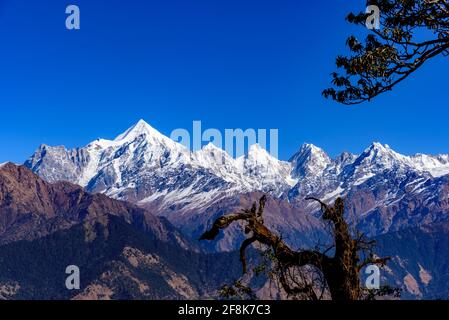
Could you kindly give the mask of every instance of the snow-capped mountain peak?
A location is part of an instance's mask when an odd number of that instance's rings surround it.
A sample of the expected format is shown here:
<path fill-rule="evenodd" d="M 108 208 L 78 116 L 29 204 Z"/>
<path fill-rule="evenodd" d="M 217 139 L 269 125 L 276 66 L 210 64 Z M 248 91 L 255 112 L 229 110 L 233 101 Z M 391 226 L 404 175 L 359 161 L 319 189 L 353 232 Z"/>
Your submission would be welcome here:
<path fill-rule="evenodd" d="M 387 145 L 383 145 L 377 142 L 374 142 L 361 154 L 355 162 L 358 166 L 362 165 L 365 166 L 369 166 L 373 165 L 377 167 L 389 168 L 401 166 L 411 166 L 410 160 L 408 157 L 403 155 L 396 152 Z"/>
<path fill-rule="evenodd" d="M 217 151 L 223 151 L 222 149 L 216 146 L 213 142 L 210 142 L 202 148 L 203 150 L 212 152 Z"/>
<path fill-rule="evenodd" d="M 291 177 L 292 168 L 291 163 L 279 160 L 268 153 L 268 151 L 259 144 L 254 144 L 249 147 L 247 154 L 236 159 L 236 162 L 239 169 L 244 175 L 251 178 L 251 184 L 255 190 L 266 191 L 274 191 L 275 194 L 281 194 L 288 188 L 296 184 L 297 181 Z"/>
<path fill-rule="evenodd" d="M 161 133 L 149 125 L 148 123 L 141 119 L 138 122 L 123 133 L 118 136 L 113 140 L 117 142 L 118 142 L 126 140 L 132 140 L 139 136 L 143 134 L 146 134 L 152 136 L 159 136 L 159 137 L 163 136 Z"/>
<path fill-rule="evenodd" d="M 430 174 L 434 177 L 437 177 L 449 174 L 449 155 L 443 155 L 433 156 L 429 155 L 419 154 L 412 156 L 406 156 L 399 153 L 390 148 L 388 145 L 383 145 L 379 143 L 373 143 L 370 147 L 365 150 L 355 162 L 357 166 L 365 168 L 365 171 L 369 167 L 374 167 L 378 170 L 381 169 L 394 169 L 393 168 L 405 170 L 410 170 L 420 172 L 425 172 Z"/>
<path fill-rule="evenodd" d="M 211 142 L 210 142 L 200 150 L 197 151 L 192 154 L 192 162 L 199 168 L 206 168 L 211 170 L 217 175 L 222 177 L 226 180 L 233 180 L 233 178 L 238 172 L 236 160 L 230 156 L 227 152 L 216 146 Z"/>
<path fill-rule="evenodd" d="M 267 168 L 265 169 L 269 169 L 268 166 L 281 162 L 269 154 L 266 149 L 262 148 L 259 144 L 254 144 L 249 147 L 248 152 L 244 155 L 236 159 L 237 164 L 241 167 L 243 171 L 249 168 L 253 168 L 257 166 L 262 166 Z"/>
<path fill-rule="evenodd" d="M 311 175 L 320 175 L 332 162 L 329 156 L 320 148 L 314 145 L 309 143 L 304 143 L 301 147 L 299 151 L 291 157 L 290 161 L 293 167 L 293 171 L 292 173 L 294 177 L 303 177 Z"/>
<path fill-rule="evenodd" d="M 268 163 L 273 162 L 277 162 L 278 160 L 269 154 L 268 151 L 259 144 L 258 145 L 257 143 L 250 146 L 247 155 L 244 157 L 248 160 L 251 159 L 260 163 L 263 162 Z"/>
<path fill-rule="evenodd" d="M 137 123 L 123 133 L 118 136 L 113 140 L 113 144 L 122 145 L 127 143 L 139 141 L 139 139 L 143 139 L 147 143 L 152 146 L 156 148 L 161 148 L 172 150 L 176 150 L 177 153 L 181 153 L 186 155 L 189 151 L 181 144 L 172 140 L 168 137 L 164 135 L 143 120 L 139 120 Z"/>

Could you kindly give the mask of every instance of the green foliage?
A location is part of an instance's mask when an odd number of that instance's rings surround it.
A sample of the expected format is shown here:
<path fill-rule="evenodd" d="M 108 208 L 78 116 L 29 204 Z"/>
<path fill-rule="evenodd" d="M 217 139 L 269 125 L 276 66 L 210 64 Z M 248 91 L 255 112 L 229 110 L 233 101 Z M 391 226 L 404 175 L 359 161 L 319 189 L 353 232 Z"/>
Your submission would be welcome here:
<path fill-rule="evenodd" d="M 396 85 L 405 79 L 430 59 L 439 55 L 449 55 L 449 5 L 447 0 L 378 0 L 376 1 L 368 1 L 368 4 L 377 5 L 381 13 L 381 30 L 372 30 L 363 41 L 359 41 L 355 36 L 350 36 L 346 43 L 351 55 L 336 57 L 336 67 L 343 70 L 343 74 L 332 72 L 332 87 L 323 91 L 323 96 L 347 105 L 358 104 L 370 100 L 378 95 L 391 90 Z M 347 17 L 347 22 L 366 28 L 365 24 L 368 14 L 362 12 L 358 14 L 350 13 Z"/>
<path fill-rule="evenodd" d="M 385 285 L 383 286 L 382 286 L 378 289 L 365 289 L 364 292 L 365 300 L 376 300 L 380 297 L 384 297 L 393 298 L 397 299 L 401 297 L 402 289 L 400 288 L 394 288 L 390 286 Z"/>
<path fill-rule="evenodd" d="M 223 285 L 219 291 L 219 295 L 224 299 L 235 300 L 256 300 L 257 298 L 256 294 L 252 291 L 254 290 L 248 286 L 244 285 L 241 280 L 237 280 L 231 285 Z"/>

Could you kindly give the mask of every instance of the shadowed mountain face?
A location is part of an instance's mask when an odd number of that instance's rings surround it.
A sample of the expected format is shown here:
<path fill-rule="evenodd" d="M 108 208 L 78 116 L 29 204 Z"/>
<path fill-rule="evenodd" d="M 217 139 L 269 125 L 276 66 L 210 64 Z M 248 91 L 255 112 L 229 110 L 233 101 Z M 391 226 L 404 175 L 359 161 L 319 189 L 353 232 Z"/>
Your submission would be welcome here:
<path fill-rule="evenodd" d="M 267 201 L 264 214 L 264 220 L 266 225 L 280 235 L 292 246 L 296 248 L 302 248 L 307 247 L 312 248 L 321 240 L 328 236 L 324 229 L 323 221 L 302 208 L 294 208 L 288 201 L 274 198 L 269 198 Z M 250 208 L 254 202 L 257 202 L 263 194 L 260 192 L 252 192 L 246 194 L 238 195 L 217 201 L 205 210 L 189 210 L 180 208 L 179 210 L 175 207 L 166 212 L 163 216 L 174 223 L 185 234 L 190 235 L 197 240 L 204 232 L 210 228 L 215 220 L 221 216 L 230 213 L 239 212 L 244 208 Z M 242 224 L 235 223 L 220 234 L 216 241 L 210 242 L 201 242 L 200 245 L 205 249 L 209 251 L 216 252 L 230 251 L 237 250 L 245 237 Z M 156 204 L 155 203 L 145 205 L 151 212 Z"/>
<path fill-rule="evenodd" d="M 104 299 L 181 299 L 207 297 L 217 294 L 217 289 L 230 278 L 237 278 L 241 271 L 237 262 L 233 268 L 226 263 L 227 259 L 237 260 L 237 256 L 230 254 L 209 255 L 202 253 L 194 243 L 180 233 L 169 223 L 134 205 L 112 199 L 100 194 L 89 194 L 79 187 L 67 182 L 47 183 L 25 167 L 8 164 L 0 166 L 0 299 Z M 78 292 L 65 289 L 66 267 L 70 265 L 77 265 L 81 270 L 82 288 Z"/>
<path fill-rule="evenodd" d="M 218 288 L 226 282 L 238 277 L 241 272 L 237 254 L 215 254 L 207 255 L 197 252 L 185 250 L 176 244 L 149 237 L 147 233 L 135 228 L 118 216 L 110 215 L 103 219 L 82 224 L 77 224 L 67 229 L 58 231 L 32 241 L 19 241 L 0 246 L 0 299 L 132 299 L 190 299 L 216 297 Z M 68 265 L 76 265 L 80 270 L 81 290 L 68 290 L 65 286 L 66 277 L 65 270 Z M 230 265 L 227 261 L 235 261 L 235 265 Z"/>
<path fill-rule="evenodd" d="M 0 168 L 0 244 L 24 239 L 29 240 L 43 236 L 60 229 L 68 228 L 78 223 L 101 220 L 105 215 L 112 215 L 120 217 L 126 222 L 135 226 L 146 232 L 153 238 L 163 241 L 177 240 L 181 246 L 186 246 L 190 245 L 169 223 L 162 219 L 156 217 L 146 210 L 125 202 L 112 199 L 102 194 L 90 194 L 80 187 L 68 182 L 58 182 L 51 184 L 44 181 L 25 167 L 7 163 Z"/>
<path fill-rule="evenodd" d="M 384 282 L 402 289 L 402 299 L 449 299 L 449 222 L 416 228 L 412 228 L 386 234 L 377 238 L 377 252 L 383 256 L 390 256 L 391 260 L 381 273 Z"/>

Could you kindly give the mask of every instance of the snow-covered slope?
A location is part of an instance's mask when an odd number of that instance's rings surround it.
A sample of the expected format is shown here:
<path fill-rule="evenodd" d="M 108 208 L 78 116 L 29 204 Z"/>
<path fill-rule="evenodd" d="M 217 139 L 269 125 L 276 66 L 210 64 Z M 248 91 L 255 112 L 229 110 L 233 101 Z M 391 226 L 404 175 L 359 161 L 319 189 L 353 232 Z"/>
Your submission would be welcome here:
<path fill-rule="evenodd" d="M 441 155 L 433 156 L 422 154 L 418 154 L 410 158 L 414 167 L 420 170 L 429 172 L 432 176 L 436 177 L 440 177 L 449 174 L 449 155 Z"/>
<path fill-rule="evenodd" d="M 332 161 L 328 155 L 321 149 L 317 147 L 312 144 L 307 143 L 302 145 L 300 149 L 290 160 L 293 166 L 293 170 L 292 174 L 296 177 L 301 178 L 312 176 L 317 176 L 321 174 L 326 168 L 332 164 Z"/>

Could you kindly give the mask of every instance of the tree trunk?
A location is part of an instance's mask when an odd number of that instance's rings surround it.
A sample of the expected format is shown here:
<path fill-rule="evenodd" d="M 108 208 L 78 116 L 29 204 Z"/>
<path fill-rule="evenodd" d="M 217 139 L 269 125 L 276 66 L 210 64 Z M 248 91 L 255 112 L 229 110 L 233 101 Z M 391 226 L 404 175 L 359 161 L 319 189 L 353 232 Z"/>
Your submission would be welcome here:
<path fill-rule="evenodd" d="M 245 233 L 252 233 L 252 236 L 243 242 L 240 251 L 240 257 L 244 274 L 247 270 L 245 252 L 248 247 L 255 242 L 258 242 L 272 248 L 278 266 L 280 283 L 288 295 L 302 294 L 309 294 L 312 299 L 317 298 L 312 285 L 308 284 L 301 286 L 296 283 L 296 287 L 291 287 L 285 276 L 285 271 L 292 267 L 312 266 L 321 272 L 324 277 L 324 283 L 329 290 L 333 300 L 356 300 L 361 298 L 362 294 L 360 283 L 359 273 L 362 267 L 370 263 L 384 265 L 388 258 L 376 259 L 371 256 L 360 263 L 358 251 L 362 248 L 370 248 L 375 244 L 372 242 L 366 243 L 361 235 L 358 239 L 353 239 L 349 231 L 348 225 L 344 219 L 344 203 L 341 198 L 337 198 L 333 207 L 328 206 L 316 198 L 307 198 L 320 202 L 323 214 L 322 219 L 331 223 L 333 231 L 335 253 L 332 258 L 323 253 L 311 250 L 294 251 L 277 235 L 270 231 L 264 224 L 262 216 L 267 199 L 264 195 L 259 202 L 259 210 L 255 202 L 251 209 L 218 218 L 214 223 L 212 228 L 201 236 L 200 240 L 214 240 L 221 229 L 225 229 L 236 221 L 243 221 L 247 222 Z"/>

